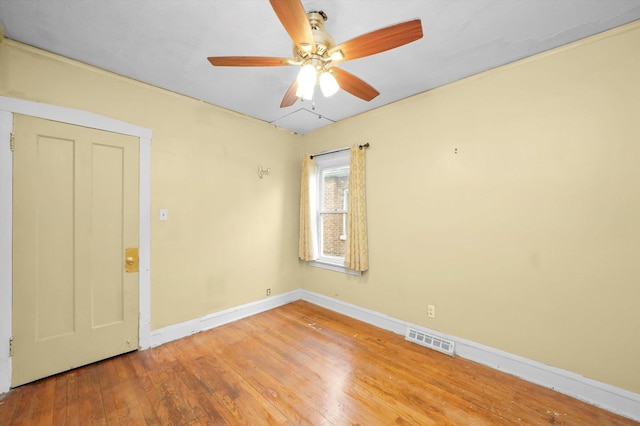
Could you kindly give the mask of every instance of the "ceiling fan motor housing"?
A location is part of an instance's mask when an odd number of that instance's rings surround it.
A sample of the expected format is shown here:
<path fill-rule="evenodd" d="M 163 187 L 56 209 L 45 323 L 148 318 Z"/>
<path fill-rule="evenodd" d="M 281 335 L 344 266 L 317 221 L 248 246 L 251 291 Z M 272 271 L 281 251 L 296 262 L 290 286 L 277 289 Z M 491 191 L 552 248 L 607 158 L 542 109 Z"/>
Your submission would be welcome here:
<path fill-rule="evenodd" d="M 325 62 L 329 60 L 327 53 L 335 44 L 334 40 L 324 29 L 324 23 L 328 18 L 324 11 L 312 11 L 307 13 L 307 17 L 309 21 L 316 46 L 316 52 L 305 52 L 300 50 L 294 43 L 293 48 L 293 53 L 295 58 L 303 62 L 317 55 L 317 59 L 323 58 Z"/>

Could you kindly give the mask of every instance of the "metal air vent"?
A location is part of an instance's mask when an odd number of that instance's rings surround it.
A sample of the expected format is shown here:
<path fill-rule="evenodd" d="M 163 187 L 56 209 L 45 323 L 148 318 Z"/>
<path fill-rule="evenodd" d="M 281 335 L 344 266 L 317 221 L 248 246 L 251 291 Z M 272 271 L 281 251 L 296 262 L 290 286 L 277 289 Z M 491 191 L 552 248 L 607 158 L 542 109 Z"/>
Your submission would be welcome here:
<path fill-rule="evenodd" d="M 415 343 L 438 351 L 450 355 L 454 355 L 454 342 L 449 340 L 434 336 L 408 327 L 404 339 Z"/>

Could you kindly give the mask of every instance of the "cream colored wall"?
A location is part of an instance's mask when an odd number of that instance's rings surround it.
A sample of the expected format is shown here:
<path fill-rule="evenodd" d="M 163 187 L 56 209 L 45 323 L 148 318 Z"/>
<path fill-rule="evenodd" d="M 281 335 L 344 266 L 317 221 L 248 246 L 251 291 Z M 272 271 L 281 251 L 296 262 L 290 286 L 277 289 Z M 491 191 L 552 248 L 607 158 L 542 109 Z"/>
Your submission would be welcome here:
<path fill-rule="evenodd" d="M 298 211 L 299 181 L 297 148 L 298 138 L 261 122 L 188 98 L 143 84 L 10 41 L 6 39 L 0 46 L 0 95 L 42 102 L 89 111 L 152 129 L 151 164 L 151 320 L 153 329 L 200 317 L 206 314 L 264 298 L 266 288 L 271 288 L 273 295 L 299 288 L 300 269 L 296 260 Z M 256 173 L 259 165 L 272 168 L 271 175 L 261 180 Z M 168 209 L 169 221 L 159 222 L 159 208 Z"/>
<path fill-rule="evenodd" d="M 640 393 L 640 185 L 640 22 L 360 115 L 304 136 L 304 151 L 313 152 L 370 141 L 367 155 L 370 270 L 362 279 L 306 266 L 303 277 L 304 288 L 370 309 Z M 427 304 L 436 304 L 437 318 L 427 319 Z"/>

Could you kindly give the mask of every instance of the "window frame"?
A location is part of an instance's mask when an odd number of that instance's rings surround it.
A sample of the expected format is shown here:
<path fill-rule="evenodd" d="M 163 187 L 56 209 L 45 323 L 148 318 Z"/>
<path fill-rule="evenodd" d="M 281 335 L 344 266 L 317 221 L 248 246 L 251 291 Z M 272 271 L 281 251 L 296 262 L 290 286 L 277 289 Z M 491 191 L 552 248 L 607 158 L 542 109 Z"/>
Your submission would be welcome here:
<path fill-rule="evenodd" d="M 343 203 L 343 209 L 329 210 L 324 210 L 324 186 L 323 173 L 329 169 L 346 168 L 350 170 L 350 149 L 319 155 L 315 157 L 316 163 L 316 200 L 315 215 L 317 226 L 318 259 L 308 263 L 313 266 L 354 275 L 360 276 L 361 272 L 344 267 L 345 257 L 331 256 L 323 255 L 324 248 L 323 215 L 332 214 L 343 214 L 344 232 L 346 241 L 346 231 L 347 215 L 349 214 L 347 205 Z"/>

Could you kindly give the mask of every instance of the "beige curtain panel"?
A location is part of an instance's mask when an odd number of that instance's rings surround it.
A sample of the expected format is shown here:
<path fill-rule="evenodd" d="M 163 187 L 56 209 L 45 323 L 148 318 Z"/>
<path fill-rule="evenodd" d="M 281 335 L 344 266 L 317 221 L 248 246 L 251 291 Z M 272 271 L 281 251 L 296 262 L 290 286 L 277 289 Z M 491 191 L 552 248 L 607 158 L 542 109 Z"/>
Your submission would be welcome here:
<path fill-rule="evenodd" d="M 306 154 L 303 159 L 302 167 L 301 186 L 299 232 L 299 258 L 304 261 L 311 261 L 317 259 L 317 249 L 316 222 L 314 217 L 316 200 L 315 187 L 316 161 Z"/>
<path fill-rule="evenodd" d="M 355 144 L 351 149 L 348 204 L 345 267 L 358 271 L 365 271 L 369 268 L 368 259 L 367 215 L 366 213 L 365 178 L 365 149 L 361 148 Z"/>

